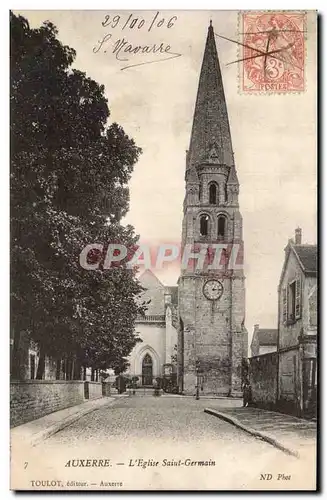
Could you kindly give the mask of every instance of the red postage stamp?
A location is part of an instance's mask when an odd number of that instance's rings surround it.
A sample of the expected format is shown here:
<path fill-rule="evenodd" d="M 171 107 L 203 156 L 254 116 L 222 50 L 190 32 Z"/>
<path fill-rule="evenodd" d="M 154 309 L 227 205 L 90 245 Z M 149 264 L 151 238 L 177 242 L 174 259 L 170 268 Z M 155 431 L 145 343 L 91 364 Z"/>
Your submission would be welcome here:
<path fill-rule="evenodd" d="M 280 12 L 251 12 L 242 12 L 241 23 L 242 40 L 241 47 L 241 75 L 243 92 L 277 92 L 281 93 L 292 92 L 300 92 L 305 90 L 305 13 L 300 13 L 288 11 Z"/>

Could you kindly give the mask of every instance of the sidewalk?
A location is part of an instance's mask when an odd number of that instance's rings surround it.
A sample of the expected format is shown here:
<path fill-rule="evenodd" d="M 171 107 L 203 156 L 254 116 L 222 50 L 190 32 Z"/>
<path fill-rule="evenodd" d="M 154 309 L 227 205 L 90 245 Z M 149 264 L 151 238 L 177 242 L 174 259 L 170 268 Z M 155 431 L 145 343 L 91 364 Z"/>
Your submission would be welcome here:
<path fill-rule="evenodd" d="M 224 420 L 232 424 L 248 433 L 265 441 L 288 454 L 302 458 L 308 458 L 316 454 L 316 422 L 301 419 L 293 416 L 251 407 L 241 408 L 215 408 L 212 404 L 210 408 L 205 408 L 205 412 Z"/>
<path fill-rule="evenodd" d="M 87 414 L 111 404 L 118 398 L 124 396 L 116 395 L 113 397 L 104 397 L 88 401 L 84 403 L 51 413 L 43 417 L 12 428 L 10 432 L 11 436 L 11 445 L 14 446 L 15 444 L 24 442 L 25 445 L 30 446 L 34 446 L 43 440 L 51 436 Z"/>

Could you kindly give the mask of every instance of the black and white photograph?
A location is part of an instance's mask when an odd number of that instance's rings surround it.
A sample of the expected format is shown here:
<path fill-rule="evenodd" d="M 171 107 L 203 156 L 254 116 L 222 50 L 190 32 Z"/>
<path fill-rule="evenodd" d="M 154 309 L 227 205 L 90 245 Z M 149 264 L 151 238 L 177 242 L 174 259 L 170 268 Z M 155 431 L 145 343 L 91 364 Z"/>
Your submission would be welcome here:
<path fill-rule="evenodd" d="M 158 10 L 10 10 L 10 44 L 10 489 L 35 491 L 317 491 L 318 358 L 317 141 L 317 10 Z"/>

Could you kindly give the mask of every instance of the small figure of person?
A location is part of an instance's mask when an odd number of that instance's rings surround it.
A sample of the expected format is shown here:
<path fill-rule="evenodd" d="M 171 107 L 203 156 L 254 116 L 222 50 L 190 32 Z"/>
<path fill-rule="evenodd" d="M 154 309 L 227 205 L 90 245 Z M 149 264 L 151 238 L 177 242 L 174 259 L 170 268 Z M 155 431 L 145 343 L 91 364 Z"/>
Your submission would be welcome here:
<path fill-rule="evenodd" d="M 252 396 L 251 386 L 248 380 L 246 380 L 243 385 L 243 407 L 248 407 L 251 402 Z"/>

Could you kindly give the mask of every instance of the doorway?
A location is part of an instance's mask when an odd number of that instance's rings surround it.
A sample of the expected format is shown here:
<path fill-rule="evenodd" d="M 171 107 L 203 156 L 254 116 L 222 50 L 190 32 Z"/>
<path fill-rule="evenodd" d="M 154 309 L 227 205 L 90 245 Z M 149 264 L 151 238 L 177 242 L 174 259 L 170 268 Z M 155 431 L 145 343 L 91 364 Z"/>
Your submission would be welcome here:
<path fill-rule="evenodd" d="M 151 356 L 147 353 L 144 357 L 142 363 L 142 385 L 145 386 L 152 386 L 153 382 L 153 362 Z"/>

